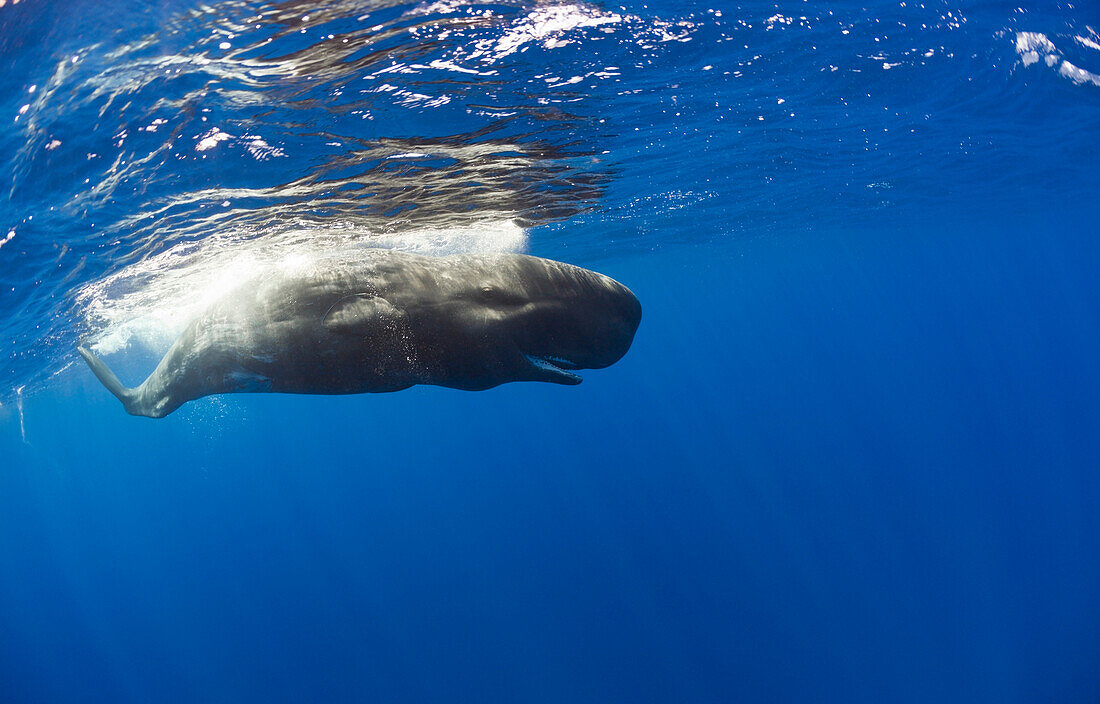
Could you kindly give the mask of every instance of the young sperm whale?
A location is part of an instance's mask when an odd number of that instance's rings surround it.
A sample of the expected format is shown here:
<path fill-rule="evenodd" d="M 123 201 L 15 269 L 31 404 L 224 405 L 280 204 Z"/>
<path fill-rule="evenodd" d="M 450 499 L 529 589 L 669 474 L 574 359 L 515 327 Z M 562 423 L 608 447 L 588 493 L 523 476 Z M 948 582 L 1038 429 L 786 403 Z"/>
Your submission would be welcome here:
<path fill-rule="evenodd" d="M 420 383 L 477 391 L 514 381 L 539 381 L 577 385 L 582 379 L 572 370 L 607 367 L 620 359 L 630 347 L 641 317 L 641 304 L 629 289 L 605 275 L 564 263 L 519 254 L 426 256 L 387 250 L 369 250 L 360 258 L 295 269 L 275 269 L 218 300 L 186 328 L 149 377 L 138 388 L 125 388 L 103 361 L 83 346 L 77 349 L 100 381 L 121 401 L 129 414 L 160 418 L 191 400 L 214 394 L 249 392 L 336 394 L 397 391 Z"/>

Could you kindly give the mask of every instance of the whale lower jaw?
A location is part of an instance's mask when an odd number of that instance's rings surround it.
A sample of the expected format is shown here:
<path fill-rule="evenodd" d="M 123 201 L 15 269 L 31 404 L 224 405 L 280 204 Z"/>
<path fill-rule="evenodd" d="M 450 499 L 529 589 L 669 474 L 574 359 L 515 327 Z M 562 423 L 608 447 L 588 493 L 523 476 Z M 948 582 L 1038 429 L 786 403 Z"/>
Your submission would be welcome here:
<path fill-rule="evenodd" d="M 582 377 L 568 370 L 579 368 L 576 364 L 567 359 L 552 355 L 533 355 L 523 354 L 530 364 L 543 373 L 545 380 L 561 384 L 574 385 L 581 383 Z"/>

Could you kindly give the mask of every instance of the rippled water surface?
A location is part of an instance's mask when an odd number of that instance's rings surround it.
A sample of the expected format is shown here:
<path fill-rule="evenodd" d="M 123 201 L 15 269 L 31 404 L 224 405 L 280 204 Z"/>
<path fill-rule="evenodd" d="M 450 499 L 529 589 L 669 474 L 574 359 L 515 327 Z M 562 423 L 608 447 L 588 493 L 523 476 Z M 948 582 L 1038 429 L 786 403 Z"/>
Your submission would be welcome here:
<path fill-rule="evenodd" d="M 171 323 L 197 311 L 219 278 L 295 251 L 378 245 L 429 251 L 522 250 L 585 261 L 645 253 L 674 244 L 708 244 L 846 221 L 882 207 L 923 211 L 998 199 L 1024 187 L 1096 195 L 1089 178 L 1071 169 L 1094 158 L 1100 39 L 1084 10 L 918 4 L 812 7 L 686 5 L 623 7 L 562 3 L 220 3 L 24 3 L 3 7 L 5 171 L 11 177 L 4 206 L 3 275 L 5 391 L 35 384 L 73 359 L 73 342 L 89 335 L 103 352 L 130 344 L 164 345 L 177 331 Z"/>
<path fill-rule="evenodd" d="M 0 0 L 0 487 L 0 699 L 7 701 L 1096 701 L 1097 668 L 1100 465 L 1100 240 L 1100 13 L 1092 2 L 671 3 L 467 2 L 177 2 Z M 126 417 L 74 353 L 78 342 L 93 348 L 136 384 L 193 317 L 237 283 L 283 262 L 354 256 L 373 246 L 426 253 L 525 252 L 605 271 L 634 288 L 646 313 L 633 351 L 574 390 L 516 385 L 480 395 L 421 388 L 388 397 L 318 398 L 254 396 L 204 399 L 157 423 Z"/>

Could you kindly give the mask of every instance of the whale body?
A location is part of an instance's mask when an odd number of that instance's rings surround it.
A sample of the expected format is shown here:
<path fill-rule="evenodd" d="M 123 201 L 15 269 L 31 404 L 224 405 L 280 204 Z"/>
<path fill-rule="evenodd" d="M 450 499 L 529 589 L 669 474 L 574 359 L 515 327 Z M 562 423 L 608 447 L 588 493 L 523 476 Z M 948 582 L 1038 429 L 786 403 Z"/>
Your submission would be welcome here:
<path fill-rule="evenodd" d="M 126 389 L 103 361 L 82 345 L 77 349 L 100 381 L 121 401 L 129 414 L 160 418 L 191 400 L 214 394 L 253 392 L 337 394 L 393 392 L 421 383 L 477 391 L 514 381 L 538 381 L 566 384 L 581 383 L 575 370 L 607 367 L 620 359 L 630 347 L 641 317 L 641 304 L 629 289 L 607 276 L 568 264 L 519 254 L 426 256 L 387 250 L 371 250 L 353 261 L 332 262 L 299 270 L 273 270 L 224 296 L 188 325 L 149 377 L 139 387 Z"/>

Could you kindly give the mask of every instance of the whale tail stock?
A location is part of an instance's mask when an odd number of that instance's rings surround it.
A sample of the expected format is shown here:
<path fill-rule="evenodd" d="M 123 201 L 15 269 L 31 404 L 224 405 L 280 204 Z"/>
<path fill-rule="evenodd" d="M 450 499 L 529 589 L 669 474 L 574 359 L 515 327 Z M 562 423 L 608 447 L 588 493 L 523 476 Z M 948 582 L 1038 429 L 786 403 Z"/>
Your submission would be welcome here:
<path fill-rule="evenodd" d="M 133 415 L 144 415 L 136 410 L 138 394 L 136 389 L 124 387 L 115 374 L 99 357 L 83 346 L 78 346 L 77 350 L 103 385 L 122 402 L 127 412 Z"/>

